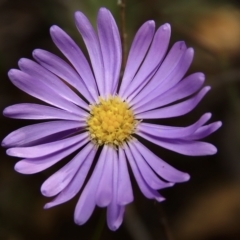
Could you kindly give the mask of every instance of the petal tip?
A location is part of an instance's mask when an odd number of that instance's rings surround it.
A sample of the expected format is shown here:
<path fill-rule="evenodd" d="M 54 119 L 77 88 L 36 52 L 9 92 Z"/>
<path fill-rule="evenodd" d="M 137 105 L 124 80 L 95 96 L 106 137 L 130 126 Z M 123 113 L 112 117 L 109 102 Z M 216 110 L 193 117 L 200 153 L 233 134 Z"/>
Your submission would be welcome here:
<path fill-rule="evenodd" d="M 165 31 L 169 31 L 171 29 L 171 25 L 168 23 L 164 23 L 166 24 L 162 25 L 162 29 Z"/>
<path fill-rule="evenodd" d="M 185 173 L 183 177 L 183 181 L 185 182 L 190 180 L 190 175 L 187 173 Z"/>

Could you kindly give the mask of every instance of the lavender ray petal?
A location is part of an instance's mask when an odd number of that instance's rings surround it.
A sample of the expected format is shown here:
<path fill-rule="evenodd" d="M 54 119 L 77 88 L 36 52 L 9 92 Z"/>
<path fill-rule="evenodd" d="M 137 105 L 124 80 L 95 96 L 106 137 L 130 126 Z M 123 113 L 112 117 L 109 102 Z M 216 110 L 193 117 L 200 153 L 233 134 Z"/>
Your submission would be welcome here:
<path fill-rule="evenodd" d="M 101 178 L 105 162 L 106 160 L 107 162 L 107 152 L 108 146 L 105 145 L 101 153 L 99 158 L 92 175 L 85 187 L 75 208 L 74 216 L 74 220 L 76 224 L 81 225 L 85 223 L 88 220 L 92 213 L 96 205 L 96 197 L 95 199 L 97 189 Z"/>
<path fill-rule="evenodd" d="M 118 177 L 118 185 L 117 190 L 118 188 L 117 197 L 117 204 L 120 205 L 124 205 L 128 204 L 133 201 L 134 197 L 130 178 L 126 161 L 126 158 L 124 152 L 122 148 L 119 148 L 118 165 L 119 163 L 118 170 L 119 168 Z"/>
<path fill-rule="evenodd" d="M 140 142 L 138 141 L 134 141 L 133 144 L 138 150 L 144 158 L 146 161 L 157 174 L 164 179 L 168 181 L 177 183 L 178 182 L 183 182 L 188 181 L 190 177 L 189 174 L 182 172 L 174 168 L 157 156 L 152 152 L 145 146 Z"/>
<path fill-rule="evenodd" d="M 117 155 L 115 160 L 114 158 L 113 167 L 113 195 L 112 200 L 110 204 L 107 209 L 107 223 L 109 228 L 113 231 L 117 230 L 121 224 L 123 220 L 123 216 L 125 208 L 124 206 L 120 206 L 117 204 L 118 186 L 118 177 L 119 179 L 118 170 L 118 163 L 119 159 L 117 159 Z"/>
<path fill-rule="evenodd" d="M 142 25 L 137 32 L 132 43 L 128 57 L 122 81 L 120 86 L 119 95 L 122 97 L 124 93 L 129 86 L 130 82 L 131 82 L 145 57 L 145 56 L 153 38 L 154 34 L 155 26 L 155 22 L 153 21 L 148 21 Z"/>
<path fill-rule="evenodd" d="M 142 176 L 135 162 L 134 157 L 133 157 L 131 152 L 128 146 L 125 143 L 124 148 L 124 150 L 129 162 L 133 173 L 139 187 L 141 191 L 146 198 L 152 199 L 156 199 L 157 201 L 161 201 L 166 200 L 155 190 L 154 190 L 151 188 L 149 186 L 145 181 Z"/>
<path fill-rule="evenodd" d="M 61 97 L 44 84 L 38 81 L 38 82 L 34 81 L 35 79 L 29 75 L 25 73 L 15 69 L 11 69 L 8 74 L 11 81 L 15 86 L 32 96 L 52 105 L 60 108 L 66 110 L 66 111 L 75 113 L 81 116 L 87 116 L 87 112 L 86 112 L 72 103 L 68 101 Z"/>
<path fill-rule="evenodd" d="M 2 142 L 2 146 L 7 147 L 19 147 L 28 145 L 28 144 L 45 137 L 50 135 L 68 130 L 72 129 L 76 129 L 77 132 L 77 130 L 86 126 L 86 124 L 78 121 L 50 121 L 52 122 L 47 122 L 35 124 L 23 127 L 16 130 L 12 132 L 4 138 Z"/>
<path fill-rule="evenodd" d="M 170 51 L 167 55 L 163 62 L 154 76 L 151 80 L 134 99 L 131 100 L 131 106 L 132 106 L 143 100 L 151 92 L 161 85 L 162 83 L 166 81 L 166 79 L 169 79 L 176 74 L 176 69 L 179 69 L 179 65 L 181 61 L 187 50 L 186 51 L 186 46 L 184 42 L 176 42 L 172 47 Z"/>
<path fill-rule="evenodd" d="M 92 149 L 89 154 L 85 159 L 79 168 L 78 168 L 76 173 L 73 178 L 67 186 L 50 202 L 45 205 L 44 207 L 45 209 L 50 208 L 57 205 L 61 204 L 71 199 L 79 192 L 83 185 L 93 161 L 96 154 L 97 149 L 90 141 L 89 145 L 92 146 Z"/>
<path fill-rule="evenodd" d="M 103 59 L 104 66 L 105 80 L 104 78 L 105 85 L 104 83 L 105 91 L 104 90 L 105 96 L 113 94 L 118 82 L 120 71 L 122 59 L 122 55 L 121 42 L 119 32 L 115 21 L 110 11 L 105 8 L 100 8 L 97 18 L 97 27 L 99 40 Z"/>
<path fill-rule="evenodd" d="M 79 11 L 75 13 L 75 22 L 76 26 L 82 37 L 84 41 L 88 51 L 90 59 L 91 59 L 92 66 L 97 84 L 100 94 L 102 97 L 104 94 L 104 86 L 105 82 L 104 69 L 103 58 L 100 46 L 98 37 L 95 32 L 91 24 L 84 14 L 83 13 Z"/>
<path fill-rule="evenodd" d="M 10 148 L 7 150 L 7 154 L 11 156 L 27 158 L 37 158 L 45 156 L 62 150 L 63 149 L 70 147 L 83 140 L 89 137 L 87 132 L 85 132 L 75 136 L 53 142 L 30 147 L 18 147 Z"/>
<path fill-rule="evenodd" d="M 66 149 L 60 150 L 59 152 L 52 154 L 44 156 L 45 157 L 35 158 L 24 159 L 22 160 L 17 162 L 14 167 L 17 172 L 24 174 L 32 174 L 43 171 L 44 170 L 50 167 L 61 160 L 75 151 L 81 147 L 88 142 L 88 139 L 84 139 L 84 140 Z"/>
<path fill-rule="evenodd" d="M 125 206 L 120 206 L 115 202 L 109 205 L 107 209 L 107 223 L 110 230 L 115 231 L 119 228 L 122 223 L 125 210 Z"/>
<path fill-rule="evenodd" d="M 133 111 L 134 110 L 135 114 L 150 110 L 159 107 L 169 104 L 182 99 L 188 97 L 198 91 L 201 87 L 205 79 L 204 74 L 200 73 L 195 73 L 190 75 L 181 81 L 172 88 L 148 102 L 144 104 L 140 103 L 132 107 Z"/>
<path fill-rule="evenodd" d="M 81 117 L 77 114 L 68 112 L 54 107 L 37 104 L 27 103 L 22 103 L 20 104 L 16 104 L 8 107 L 4 109 L 3 114 L 5 116 L 10 118 L 23 119 L 31 119 L 35 120 L 48 119 L 59 119 L 77 121 L 85 121 L 85 117 Z"/>
<path fill-rule="evenodd" d="M 59 49 L 71 63 L 74 67 L 83 80 L 88 89 L 93 97 L 96 102 L 98 97 L 98 92 L 96 83 L 92 72 L 88 62 L 80 49 L 77 45 L 71 38 L 70 36 L 65 33 L 62 29 L 57 26 L 52 26 L 50 30 L 50 32 L 52 39 L 55 44 Z"/>
<path fill-rule="evenodd" d="M 157 145 L 170 150 L 184 155 L 193 156 L 200 156 L 211 155 L 216 154 L 217 150 L 215 146 L 209 143 L 197 141 L 191 141 L 179 139 L 167 139 L 154 137 L 150 135 L 140 132 L 139 131 L 138 135 Z"/>
<path fill-rule="evenodd" d="M 150 79 L 150 77 L 154 74 L 161 63 L 166 53 L 169 43 L 171 33 L 171 29 L 170 25 L 167 23 L 159 27 L 155 34 L 151 45 L 144 61 L 136 75 L 133 79 L 129 86 L 126 90 L 123 96 L 124 100 L 127 97 L 130 102 L 132 98 L 133 99 Z"/>
<path fill-rule="evenodd" d="M 91 144 L 88 144 L 82 149 L 80 151 L 74 158 L 63 167 L 52 175 L 43 183 L 41 187 L 41 191 L 44 196 L 51 197 L 56 195 L 66 188 L 72 180 L 78 171 L 82 171 L 80 170 L 83 164 L 83 162 L 87 160 L 90 154 L 94 149 L 94 145 L 90 143 Z M 88 171 L 83 173 L 86 175 Z"/>
<path fill-rule="evenodd" d="M 173 87 L 180 81 L 187 71 L 190 66 L 193 59 L 193 53 L 194 53 L 193 49 L 189 48 L 190 49 L 187 49 L 178 63 L 171 73 L 157 85 L 153 88 L 155 89 L 150 90 L 144 98 L 142 98 L 141 103 L 139 102 L 135 104 L 145 104 L 150 101 L 160 96 L 167 91 Z M 151 83 L 149 84 L 154 83 L 154 78 Z M 145 87 L 148 88 L 148 87 L 149 86 Z"/>
<path fill-rule="evenodd" d="M 189 136 L 190 136 L 200 127 L 204 124 L 211 118 L 211 114 L 209 113 L 205 113 L 198 121 L 191 125 L 187 127 L 174 127 L 161 125 L 145 123 L 143 122 L 139 123 L 136 130 L 152 136 L 157 137 L 171 139 L 177 139 L 175 138 L 182 139 Z"/>
<path fill-rule="evenodd" d="M 37 49 L 33 51 L 33 56 L 36 61 L 42 66 L 47 69 L 51 72 L 59 77 L 72 86 L 76 89 L 77 89 L 79 93 L 83 95 L 90 103 L 94 102 L 94 100 L 84 82 L 78 73 L 68 64 L 63 60 L 57 56 L 51 53 L 41 49 Z"/>
<path fill-rule="evenodd" d="M 116 162 L 116 154 L 114 149 L 110 147 L 109 146 L 107 153 L 107 158 L 108 158 L 105 162 L 101 178 L 99 182 L 98 188 L 96 194 L 96 202 L 97 206 L 101 207 L 105 207 L 109 205 L 112 199 L 113 191 L 113 165 L 115 160 Z"/>
<path fill-rule="evenodd" d="M 202 99 L 205 95 L 210 89 L 209 85 L 208 87 L 204 87 L 201 91 L 191 98 L 185 101 L 169 106 L 158 109 L 152 110 L 137 114 L 134 116 L 138 119 L 149 119 L 166 118 L 175 117 L 187 114 L 188 113 L 193 110 Z"/>
<path fill-rule="evenodd" d="M 129 148 L 131 152 L 137 166 L 142 176 L 145 181 L 149 186 L 149 187 L 153 189 L 158 190 L 165 188 L 170 187 L 174 185 L 173 183 L 168 183 L 163 181 L 157 177 L 157 176 L 144 159 L 137 149 L 132 143 L 134 140 L 129 143 Z"/>
<path fill-rule="evenodd" d="M 187 137 L 186 136 L 186 140 L 198 140 L 204 138 L 208 136 L 217 130 L 222 126 L 222 122 L 220 121 L 219 121 L 203 126 L 196 130 L 196 132 L 195 132 L 191 135 Z"/>
<path fill-rule="evenodd" d="M 28 74 L 33 79 L 38 82 L 45 85 L 61 97 L 87 110 L 89 110 L 89 108 L 88 104 L 84 101 L 75 93 L 64 83 L 56 76 L 50 72 L 40 65 L 33 61 L 28 59 L 24 58 L 20 59 L 18 63 L 19 67 L 23 72 Z"/>

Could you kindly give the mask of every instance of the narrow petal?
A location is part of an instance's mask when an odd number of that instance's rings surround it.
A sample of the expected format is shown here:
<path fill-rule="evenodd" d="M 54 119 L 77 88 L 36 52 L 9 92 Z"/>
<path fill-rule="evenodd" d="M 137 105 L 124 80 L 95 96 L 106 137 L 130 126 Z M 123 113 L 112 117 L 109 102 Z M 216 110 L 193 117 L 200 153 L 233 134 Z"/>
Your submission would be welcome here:
<path fill-rule="evenodd" d="M 95 199 L 97 189 L 101 178 L 105 162 L 106 160 L 107 162 L 107 157 L 106 153 L 107 153 L 108 146 L 105 145 L 102 151 L 95 167 L 92 175 L 85 187 L 75 208 L 74 216 L 74 220 L 76 224 L 81 225 L 85 223 L 89 218 L 91 215 L 96 205 L 96 197 Z"/>
<path fill-rule="evenodd" d="M 98 92 L 95 80 L 88 62 L 80 49 L 74 41 L 61 29 L 57 26 L 52 26 L 50 29 L 50 33 L 53 41 L 55 44 L 59 49 L 71 63 L 74 67 L 85 83 L 85 84 L 89 90 L 95 101 L 97 101 L 98 96 Z"/>
<path fill-rule="evenodd" d="M 89 108 L 88 104 L 84 101 L 64 83 L 56 76 L 44 68 L 40 65 L 33 61 L 28 59 L 24 58 L 20 59 L 18 63 L 19 67 L 21 70 L 29 75 L 37 81 L 42 83 L 43 84 L 44 84 L 54 92 L 60 96 L 71 102 L 72 102 L 81 107 L 85 109 L 89 110 Z"/>
<path fill-rule="evenodd" d="M 151 188 L 149 186 L 145 181 L 142 176 L 136 164 L 136 160 L 134 159 L 130 150 L 128 146 L 125 143 L 124 148 L 124 150 L 129 162 L 135 178 L 138 185 L 141 191 L 145 197 L 151 199 L 155 199 L 158 201 L 162 201 L 165 199 L 155 190 L 154 190 Z"/>
<path fill-rule="evenodd" d="M 105 95 L 104 94 L 104 86 L 105 82 L 104 71 L 104 67 L 102 54 L 98 38 L 91 24 L 87 18 L 83 13 L 79 11 L 75 13 L 75 22 L 76 26 L 82 37 L 84 41 L 88 51 L 92 66 L 97 84 L 101 96 Z"/>
<path fill-rule="evenodd" d="M 47 122 L 35 124 L 23 127 L 19 129 L 14 131 L 4 138 L 2 142 L 2 146 L 7 147 L 16 147 L 25 146 L 35 141 L 56 133 L 62 132 L 71 129 L 76 129 L 76 130 L 85 126 L 85 124 L 77 121 L 50 121 L 52 122 Z"/>
<path fill-rule="evenodd" d="M 174 168 L 161 159 L 152 152 L 140 142 L 138 141 L 134 141 L 133 144 L 138 150 L 144 158 L 146 161 L 157 174 L 161 177 L 168 181 L 173 182 L 184 182 L 189 180 L 190 176 L 186 173 L 180 171 Z"/>
<path fill-rule="evenodd" d="M 182 99 L 188 97 L 198 91 L 201 87 L 205 79 L 204 74 L 200 73 L 195 73 L 191 75 L 190 75 L 181 81 L 172 88 L 148 102 L 144 104 L 140 102 L 134 106 L 132 108 L 136 114 L 153 109 L 159 107 L 169 104 Z"/>
<path fill-rule="evenodd" d="M 57 94 L 44 84 L 38 81 L 36 82 L 34 78 L 27 74 L 19 70 L 15 69 L 11 69 L 8 73 L 8 75 L 12 83 L 17 87 L 28 94 L 41 100 L 54 106 L 58 107 L 67 111 L 79 114 L 81 116 L 87 116 L 87 112 L 86 112 L 72 103 L 66 100 Z"/>
<path fill-rule="evenodd" d="M 154 137 L 150 135 L 140 132 L 139 131 L 138 135 L 157 145 L 170 150 L 184 155 L 193 156 L 200 156 L 211 155 L 216 154 L 217 150 L 215 146 L 209 143 L 197 141 L 192 141 L 177 139 L 167 139 Z"/>
<path fill-rule="evenodd" d="M 218 121 L 219 122 L 215 122 L 201 127 L 197 130 L 192 135 L 187 137 L 186 139 L 189 140 L 198 140 L 204 138 L 208 136 L 217 130 L 222 126 L 222 122 Z"/>
<path fill-rule="evenodd" d="M 81 149 L 79 153 L 69 162 L 63 167 L 52 175 L 43 183 L 41 187 L 41 191 L 44 196 L 51 197 L 56 195 L 62 191 L 65 187 L 67 187 L 76 174 L 80 169 L 83 163 L 88 157 L 90 153 L 94 149 L 94 145 L 90 144 L 88 144 L 82 149 Z"/>
<path fill-rule="evenodd" d="M 117 199 L 117 204 L 120 205 L 126 205 L 133 201 L 134 198 L 133 193 L 131 182 L 129 175 L 126 159 L 124 152 L 122 148 L 119 148 L 118 165 L 119 163 L 118 170 L 119 168 L 118 177 L 118 185 L 117 190 L 118 188 Z"/>
<path fill-rule="evenodd" d="M 96 154 L 97 149 L 90 141 L 89 145 L 93 147 L 89 154 L 85 159 L 81 165 L 73 178 L 63 191 L 58 194 L 57 197 L 50 202 L 45 205 L 44 207 L 45 209 L 50 208 L 57 205 L 61 204 L 71 199 L 79 192 L 83 185 L 88 173 L 93 161 Z"/>
<path fill-rule="evenodd" d="M 148 119 L 167 118 L 181 116 L 186 114 L 193 110 L 202 99 L 205 95 L 210 89 L 210 87 L 208 86 L 206 87 L 205 87 L 197 94 L 191 98 L 185 101 L 166 107 L 160 108 L 161 109 L 152 110 L 145 112 L 137 114 L 136 115 L 135 117 L 138 119 Z"/>
<path fill-rule="evenodd" d="M 137 166 L 143 178 L 146 182 L 152 189 L 159 190 L 164 188 L 173 186 L 173 183 L 168 183 L 163 181 L 158 178 L 154 172 L 147 163 L 137 149 L 132 143 L 134 140 L 129 143 L 129 148 L 131 152 Z"/>
<path fill-rule="evenodd" d="M 150 79 L 150 77 L 154 74 L 161 63 L 166 53 L 169 43 L 171 33 L 171 29 L 170 25 L 167 23 L 159 27 L 159 28 L 156 32 L 153 39 L 152 43 L 145 59 L 139 70 L 136 75 L 133 79 L 123 96 L 124 100 L 127 97 L 129 101 L 139 93 L 144 86 Z"/>
<path fill-rule="evenodd" d="M 184 42 L 176 42 L 172 47 L 170 51 L 167 55 L 163 62 L 154 76 L 151 80 L 144 88 L 135 98 L 131 100 L 131 105 L 134 105 L 140 101 L 141 101 L 147 97 L 150 93 L 151 92 L 161 85 L 162 83 L 166 81 L 166 79 L 170 79 L 176 74 L 180 64 L 187 50 L 186 51 L 186 46 Z"/>
<path fill-rule="evenodd" d="M 112 200 L 110 204 L 107 209 L 107 223 L 109 228 L 113 231 L 117 230 L 121 224 L 123 220 L 123 216 L 125 208 L 124 206 L 120 206 L 117 204 L 118 186 L 118 177 L 119 179 L 118 170 L 118 162 L 117 155 L 115 160 L 114 158 L 113 167 L 113 195 Z M 126 190 L 127 192 L 127 189 Z"/>
<path fill-rule="evenodd" d="M 7 154 L 11 156 L 27 158 L 37 158 L 45 156 L 56 152 L 66 148 L 70 147 L 87 138 L 88 138 L 88 134 L 89 133 L 85 132 L 75 136 L 64 139 L 57 141 L 39 145 L 30 147 L 20 147 L 10 148 L 7 150 Z"/>
<path fill-rule="evenodd" d="M 14 169 L 18 172 L 24 174 L 32 174 L 43 171 L 44 170 L 50 167 L 61 160 L 75 151 L 84 145 L 88 142 L 88 139 L 86 139 L 66 149 L 61 150 L 58 152 L 53 154 L 38 158 L 31 158 L 22 160 L 16 163 Z"/>
<path fill-rule="evenodd" d="M 182 57 L 176 65 L 174 69 L 169 74 L 165 79 L 163 78 L 158 78 L 158 79 L 159 84 L 155 79 L 157 79 L 157 72 L 156 74 L 153 78 L 151 82 L 148 84 L 144 90 L 144 92 L 145 93 L 140 93 L 142 98 L 141 103 L 144 104 L 158 97 L 170 89 L 174 86 L 183 78 L 191 64 L 193 59 L 194 52 L 192 48 L 188 48 L 185 52 Z M 160 82 L 159 79 L 160 79 L 162 80 Z M 144 95 L 143 97 L 142 94 Z"/>
<path fill-rule="evenodd" d="M 8 107 L 4 109 L 3 114 L 5 116 L 10 118 L 23 119 L 41 120 L 44 119 L 60 119 L 78 121 L 85 121 L 85 116 L 84 118 L 74 113 L 67 112 L 67 111 L 52 107 L 38 104 L 26 103 L 22 103 L 20 104 L 16 104 Z"/>
<path fill-rule="evenodd" d="M 105 8 L 100 8 L 97 18 L 97 26 L 99 39 L 102 53 L 105 73 L 104 85 L 105 89 L 105 96 L 112 94 L 116 87 L 118 80 L 120 72 L 122 58 L 122 54 L 120 37 L 118 29 L 115 21 L 110 11 Z"/>
<path fill-rule="evenodd" d="M 115 231 L 119 228 L 123 221 L 123 218 L 125 210 L 125 206 L 120 206 L 115 202 L 113 202 L 108 206 L 107 211 L 107 223 L 110 230 Z"/>
<path fill-rule="evenodd" d="M 100 207 L 105 207 L 109 205 L 112 199 L 113 191 L 113 164 L 116 160 L 117 161 L 115 154 L 116 155 L 114 148 L 108 147 L 107 155 L 107 159 L 105 162 L 101 178 L 99 182 L 98 188 L 96 194 L 96 204 Z"/>
<path fill-rule="evenodd" d="M 205 113 L 199 120 L 193 124 L 187 127 L 175 127 L 152 124 L 142 122 L 138 124 L 137 129 L 139 131 L 152 136 L 173 139 L 177 139 L 175 138 L 182 139 L 192 135 L 199 128 L 204 124 L 211 118 L 211 114 L 209 113 Z"/>
<path fill-rule="evenodd" d="M 33 51 L 33 56 L 36 61 L 45 68 L 49 70 L 51 72 L 59 77 L 72 86 L 76 89 L 77 89 L 79 93 L 85 97 L 90 103 L 95 102 L 84 82 L 78 73 L 68 64 L 60 58 L 57 56 L 47 51 L 41 49 L 37 49 Z"/>
<path fill-rule="evenodd" d="M 126 66 L 121 84 L 119 92 L 119 96 L 123 96 L 124 92 L 125 92 L 140 66 L 145 57 L 145 56 L 153 38 L 154 34 L 155 26 L 155 22 L 151 20 L 152 21 L 148 21 L 141 26 L 135 36 L 131 46 L 127 61 Z"/>

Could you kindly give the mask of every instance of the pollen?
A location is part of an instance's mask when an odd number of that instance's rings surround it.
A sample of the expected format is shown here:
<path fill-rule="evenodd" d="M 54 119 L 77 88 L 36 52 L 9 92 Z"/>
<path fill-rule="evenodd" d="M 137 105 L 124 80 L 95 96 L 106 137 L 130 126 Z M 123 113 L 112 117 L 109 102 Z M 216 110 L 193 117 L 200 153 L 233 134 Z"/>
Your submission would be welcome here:
<path fill-rule="evenodd" d="M 134 133 L 136 126 L 139 121 L 135 120 L 133 112 L 125 101 L 122 101 L 120 97 L 116 96 L 109 96 L 108 99 L 99 98 L 99 103 L 90 106 L 90 114 L 87 120 L 87 124 L 90 137 L 93 142 L 98 145 L 102 145 L 106 144 L 116 146 L 122 145 L 125 142 L 131 139 L 131 135 Z"/>

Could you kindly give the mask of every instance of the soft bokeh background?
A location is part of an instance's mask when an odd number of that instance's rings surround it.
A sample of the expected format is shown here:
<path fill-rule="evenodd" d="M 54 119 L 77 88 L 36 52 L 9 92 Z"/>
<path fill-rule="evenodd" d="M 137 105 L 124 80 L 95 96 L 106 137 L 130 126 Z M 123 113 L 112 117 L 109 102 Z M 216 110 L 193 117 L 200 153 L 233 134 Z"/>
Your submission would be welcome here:
<path fill-rule="evenodd" d="M 162 225 L 168 224 L 169 240 L 240 240 L 240 87 L 240 7 L 238 1 L 220 0 L 127 0 L 127 7 L 126 11 L 127 23 L 128 45 L 138 27 L 145 21 L 151 19 L 155 20 L 158 26 L 168 21 L 172 26 L 172 42 L 179 40 L 185 40 L 188 46 L 195 47 L 195 58 L 189 72 L 201 71 L 206 74 L 206 84 L 212 85 L 212 89 L 196 109 L 186 116 L 168 121 L 168 123 L 185 126 L 197 120 L 203 112 L 213 112 L 213 120 L 222 120 L 224 125 L 220 130 L 207 139 L 218 147 L 219 151 L 215 156 L 194 158 L 179 155 L 166 150 L 149 145 L 151 149 L 169 163 L 181 170 L 190 173 L 191 177 L 190 181 L 162 191 L 167 200 L 161 204 L 145 199 L 134 182 L 135 201 L 127 208 L 123 224 L 117 232 L 108 231 L 105 221 L 105 209 L 97 209 L 89 221 L 83 226 L 76 226 L 73 221 L 73 211 L 78 197 L 65 204 L 61 205 L 49 210 L 43 210 L 43 205 L 49 200 L 41 195 L 39 190 L 42 182 L 60 166 L 58 165 L 41 173 L 31 176 L 18 174 L 13 169 L 16 159 L 6 156 L 4 149 L 1 149 L 0 180 L 0 239 L 7 240 L 57 239 L 108 240 L 114 239 L 139 240 L 167 240 L 166 235 Z M 1 110 L 9 105 L 20 102 L 31 102 L 36 101 L 14 87 L 7 78 L 7 71 L 11 68 L 16 68 L 19 58 L 26 57 L 31 58 L 32 49 L 43 48 L 60 55 L 49 36 L 49 26 L 56 24 L 63 28 L 78 42 L 80 46 L 84 47 L 73 21 L 73 12 L 78 9 L 84 12 L 95 23 L 97 10 L 101 5 L 110 9 L 119 23 L 119 10 L 116 0 L 43 0 L 39 1 L 27 0 L 0 0 L 0 72 L 1 76 L 0 101 Z M 30 123 L 30 121 L 11 120 L 1 116 L 1 139 L 11 131 Z"/>

